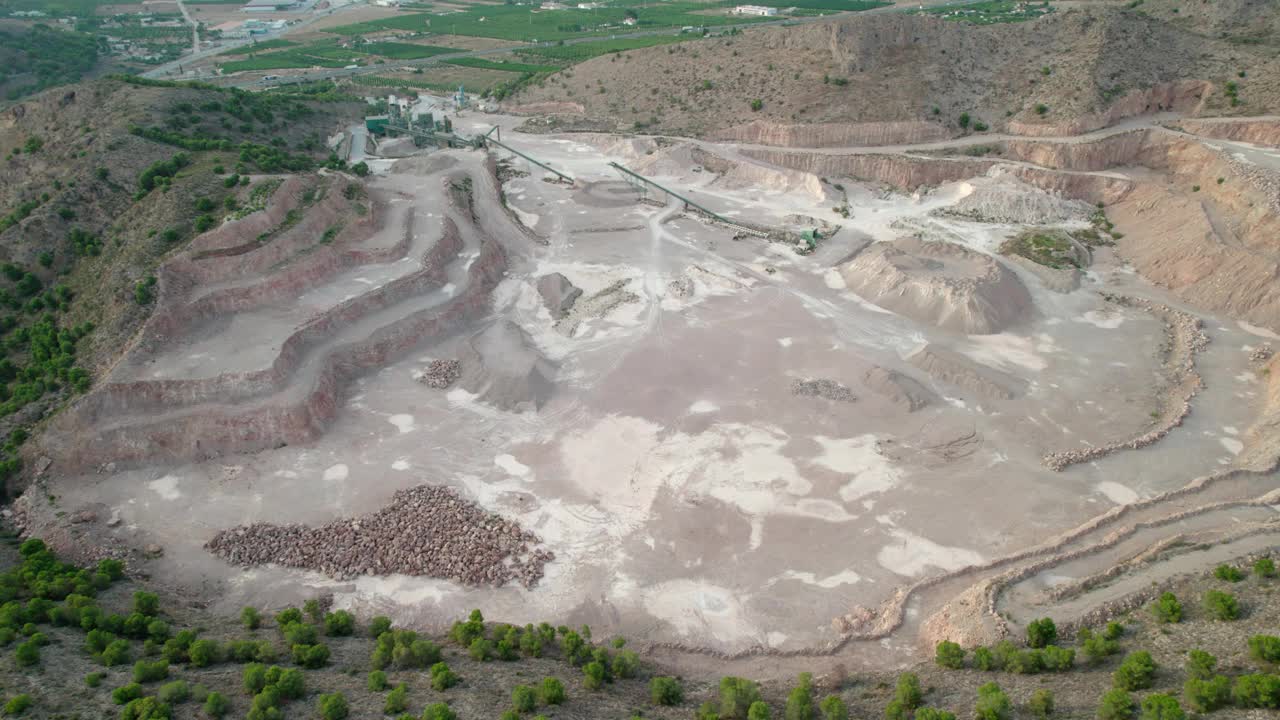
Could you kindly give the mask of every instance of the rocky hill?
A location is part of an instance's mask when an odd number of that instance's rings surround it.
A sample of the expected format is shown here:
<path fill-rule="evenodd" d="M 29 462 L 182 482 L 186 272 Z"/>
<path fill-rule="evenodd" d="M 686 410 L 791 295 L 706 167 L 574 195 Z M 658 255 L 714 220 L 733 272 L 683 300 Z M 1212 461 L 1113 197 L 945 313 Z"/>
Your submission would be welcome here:
<path fill-rule="evenodd" d="M 910 142 L 966 130 L 1001 129 L 1011 124 L 1033 134 L 1068 132 L 1108 123 L 1108 109 L 1119 105 L 1131 113 L 1173 107 L 1190 113 L 1259 114 L 1280 107 L 1280 63 L 1266 48 L 1209 37 L 1139 10 L 1109 5 L 1061 11 L 1028 23 L 977 26 L 918 15 L 894 14 L 858 17 L 800 27 L 772 29 L 599 57 L 525 89 L 510 103 L 514 108 L 559 102 L 590 118 L 613 120 L 619 127 L 646 127 L 667 132 L 768 141 L 768 126 L 855 126 L 868 123 L 911 123 L 873 142 Z M 1235 101 L 1225 89 L 1228 81 L 1236 83 Z"/>
<path fill-rule="evenodd" d="M 0 361 L 0 436 L 35 422 L 70 389 L 81 387 L 116 358 L 150 310 L 149 277 L 162 258 L 255 200 L 254 185 L 278 174 L 315 169 L 329 159 L 328 136 L 361 113 L 362 106 L 339 96 L 316 94 L 251 94 L 200 86 L 177 86 L 122 79 L 106 79 L 49 90 L 9 107 L 0 116 L 0 308 L 4 356 Z"/>

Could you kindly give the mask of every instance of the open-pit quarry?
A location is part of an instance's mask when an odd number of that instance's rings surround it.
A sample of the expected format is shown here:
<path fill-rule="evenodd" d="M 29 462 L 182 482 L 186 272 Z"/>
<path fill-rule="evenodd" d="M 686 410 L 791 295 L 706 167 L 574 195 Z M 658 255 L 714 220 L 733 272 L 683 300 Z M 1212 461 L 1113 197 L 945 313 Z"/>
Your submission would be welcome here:
<path fill-rule="evenodd" d="M 1084 134 L 983 135 L 997 153 L 966 154 L 979 140 L 814 148 L 619 135 L 520 133 L 522 117 L 462 113 L 453 126 L 468 137 L 500 126 L 502 141 L 575 179 L 572 185 L 503 150 L 420 150 L 398 159 L 369 155 L 369 178 L 332 172 L 253 181 L 267 188 L 261 208 L 203 234 L 160 267 L 155 312 L 102 383 L 54 419 L 29 452 L 41 476 L 15 507 L 25 528 L 72 555 L 122 555 L 157 582 L 229 614 L 248 604 L 272 609 L 313 597 L 412 626 L 439 628 L 473 608 L 508 622 L 590 623 L 598 636 L 624 634 L 668 664 L 697 675 L 707 653 L 726 659 L 714 671 L 768 677 L 835 664 L 907 662 L 938 639 L 989 643 L 1051 608 L 1060 625 L 1148 597 L 1165 580 L 1276 544 L 1280 433 L 1280 321 L 1277 120 L 1243 124 L 1165 115 L 1132 117 Z"/>

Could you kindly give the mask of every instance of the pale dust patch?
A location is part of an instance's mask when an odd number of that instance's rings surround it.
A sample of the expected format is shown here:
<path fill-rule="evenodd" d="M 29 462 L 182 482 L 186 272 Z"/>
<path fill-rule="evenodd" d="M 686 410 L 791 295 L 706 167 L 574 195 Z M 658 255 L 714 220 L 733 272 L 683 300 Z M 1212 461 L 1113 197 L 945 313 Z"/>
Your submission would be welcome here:
<path fill-rule="evenodd" d="M 149 483 L 148 487 L 154 492 L 158 494 L 162 499 L 170 501 L 179 499 L 183 495 L 177 488 L 179 479 L 175 476 L 171 475 L 166 475 Z"/>
<path fill-rule="evenodd" d="M 877 554 L 877 561 L 884 568 L 900 575 L 909 576 L 918 576 L 930 567 L 949 572 L 957 571 L 966 567 L 980 565 L 985 561 L 982 555 L 975 551 L 963 548 L 944 546 L 904 530 L 894 528 L 891 532 L 894 541 L 882 548 Z"/>
<path fill-rule="evenodd" d="M 323 471 L 322 479 L 326 481 L 341 481 L 346 480 L 349 475 L 349 467 L 345 464 L 340 463 L 329 467 Z"/>
<path fill-rule="evenodd" d="M 850 438 L 832 438 L 818 435 L 814 438 L 823 448 L 822 454 L 813 460 L 814 464 L 844 475 L 853 476 L 839 489 L 840 498 L 845 502 L 852 502 L 872 494 L 882 492 L 896 486 L 901 479 L 901 473 L 880 453 L 876 436 L 867 434 Z"/>
<path fill-rule="evenodd" d="M 1132 504 L 1139 499 L 1138 493 L 1130 488 L 1114 481 L 1104 481 L 1095 485 L 1095 490 L 1105 496 L 1114 503 L 1122 505 Z"/>

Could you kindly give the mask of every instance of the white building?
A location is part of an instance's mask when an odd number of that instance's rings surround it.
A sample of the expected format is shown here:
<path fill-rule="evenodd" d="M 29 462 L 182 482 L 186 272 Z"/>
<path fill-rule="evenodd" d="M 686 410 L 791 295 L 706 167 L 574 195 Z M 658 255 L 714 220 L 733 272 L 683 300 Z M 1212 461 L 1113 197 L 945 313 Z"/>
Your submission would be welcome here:
<path fill-rule="evenodd" d="M 778 14 L 777 8 L 757 5 L 739 5 L 732 10 L 733 14 L 743 15 L 764 16 L 764 17 L 775 16 Z"/>
<path fill-rule="evenodd" d="M 381 7 L 398 7 L 400 3 L 399 0 L 374 0 L 373 5 Z"/>

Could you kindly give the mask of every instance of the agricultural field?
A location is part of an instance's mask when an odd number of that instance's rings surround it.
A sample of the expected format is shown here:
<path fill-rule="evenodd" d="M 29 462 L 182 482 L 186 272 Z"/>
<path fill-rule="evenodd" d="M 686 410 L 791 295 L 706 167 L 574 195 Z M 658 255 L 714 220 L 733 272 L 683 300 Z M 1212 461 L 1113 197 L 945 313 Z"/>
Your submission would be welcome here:
<path fill-rule="evenodd" d="M 559 45 L 516 50 L 517 55 L 575 62 L 579 62 L 602 55 L 699 39 L 700 35 L 680 34 L 574 43 L 570 45 Z"/>
<path fill-rule="evenodd" d="M 240 55 L 249 55 L 261 52 L 286 48 L 297 47 L 299 43 L 281 38 L 270 40 L 232 48 L 219 54 L 225 56 Z"/>
<path fill-rule="evenodd" d="M 541 73 L 554 72 L 562 68 L 560 66 L 548 65 L 539 65 L 524 63 L 495 61 L 478 58 L 461 58 L 453 60 L 447 60 L 445 64 L 467 67 L 517 73 Z"/>
<path fill-rule="evenodd" d="M 392 30 L 432 31 L 443 34 L 486 37 L 519 41 L 553 41 L 585 36 L 691 26 L 709 26 L 766 21 L 766 18 L 698 14 L 718 6 L 689 2 L 676 2 L 635 10 L 639 22 L 633 28 L 622 25 L 629 9 L 620 5 L 592 10 L 571 9 L 552 11 L 540 11 L 527 6 L 477 6 L 461 12 L 438 15 L 419 13 L 333 28 L 326 32 L 342 35 L 354 35 Z"/>
<path fill-rule="evenodd" d="M 922 10 L 923 13 L 939 16 L 945 19 L 979 25 L 984 25 L 1014 22 L 1021 22 L 1036 19 L 1053 11 L 1049 2 L 1033 3 L 1016 2 L 1012 0 L 992 0 L 965 6 L 959 9 L 947 7 L 939 7 Z"/>
<path fill-rule="evenodd" d="M 458 51 L 452 48 L 397 42 L 377 42 L 360 45 L 360 51 L 371 55 L 400 60 L 419 59 Z"/>

